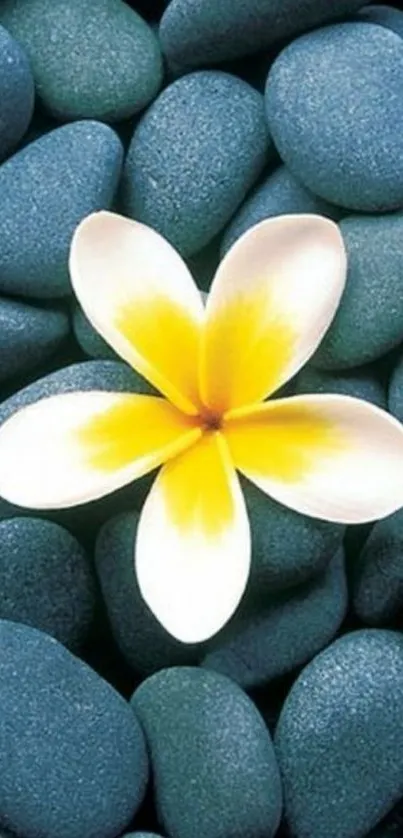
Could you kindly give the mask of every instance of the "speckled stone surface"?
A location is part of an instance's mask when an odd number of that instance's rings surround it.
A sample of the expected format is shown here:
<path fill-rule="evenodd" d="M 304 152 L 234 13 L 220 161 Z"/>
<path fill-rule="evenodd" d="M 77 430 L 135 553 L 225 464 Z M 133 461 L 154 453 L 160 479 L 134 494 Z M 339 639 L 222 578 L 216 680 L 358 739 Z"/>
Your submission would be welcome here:
<path fill-rule="evenodd" d="M 133 696 L 131 702 L 139 717 L 146 736 L 154 779 L 157 810 L 165 833 L 178 838 L 219 838 L 238 835 L 244 838 L 271 838 L 275 835 L 281 815 L 281 788 L 278 769 L 270 736 L 255 706 L 239 687 L 230 680 L 216 673 L 198 668 L 175 667 L 168 670 L 162 670 L 141 684 Z"/>
<path fill-rule="evenodd" d="M 315 366 L 331 369 L 354 367 L 375 360 L 400 343 L 403 335 L 403 296 L 401 292 L 401 280 L 403 272 L 403 253 L 401 245 L 403 233 L 403 212 L 393 214 L 369 217 L 361 215 L 347 217 L 339 223 L 347 253 L 348 269 L 346 285 L 341 302 L 331 325 L 312 361 Z"/>
<path fill-rule="evenodd" d="M 403 699 L 403 635 L 385 630 L 368 629 L 348 634 L 336 641 L 314 659 L 303 671 L 293 686 L 285 701 L 276 732 L 275 743 L 283 778 L 286 817 L 292 834 L 304 838 L 357 838 L 366 834 L 388 811 L 403 794 L 403 730 L 401 722 L 401 710 Z"/>
<path fill-rule="evenodd" d="M 351 572 L 353 583 L 353 606 L 357 615 L 364 624 L 371 626 L 390 626 L 397 620 L 399 625 L 403 623 L 403 567 L 402 563 L 403 545 L 403 509 L 388 517 L 375 523 L 373 528 L 356 563 L 352 563 Z"/>
<path fill-rule="evenodd" d="M 26 55 L 20 43 L 15 40 L 6 29 L 0 26 L 0 160 L 4 159 L 13 149 L 25 134 L 33 114 L 35 93 L 32 72 Z"/>
<path fill-rule="evenodd" d="M 320 370 L 308 365 L 298 375 L 295 380 L 294 387 L 295 394 L 310 393 L 332 393 L 351 396 L 368 401 L 384 409 L 388 406 L 385 388 L 383 384 L 372 367 L 353 368 L 353 370 L 337 371 Z"/>
<path fill-rule="evenodd" d="M 380 25 L 392 30 L 402 37 L 403 37 L 403 14 L 399 9 L 391 6 L 374 4 L 366 6 L 359 10 L 355 18 L 360 21 Z"/>
<path fill-rule="evenodd" d="M 157 38 L 142 18 L 122 0 L 93 0 L 88 4 L 77 0 L 4 0 L 0 7 L 0 21 L 24 47 L 30 60 L 39 97 L 46 108 L 58 118 L 68 120 L 86 118 L 114 121 L 128 117 L 147 105 L 157 93 L 162 81 L 162 60 Z"/>
<path fill-rule="evenodd" d="M 160 35 L 163 49 L 170 65 L 178 71 L 234 58 L 259 51 L 277 42 L 330 20 L 340 18 L 359 8 L 361 0 L 338 0 L 337 4 L 331 4 L 325 0 L 273 0 L 233 0 L 172 0 L 163 16 L 160 27 Z"/>
<path fill-rule="evenodd" d="M 60 309 L 52 308 L 44 309 L 26 304 L 22 302 L 0 298 L 0 383 L 17 375 L 28 372 L 53 354 L 64 341 L 69 333 L 69 321 L 66 313 Z"/>
<path fill-rule="evenodd" d="M 227 73 L 215 71 L 201 71 L 184 77 L 167 87 L 141 119 L 134 133 L 125 163 L 122 193 L 123 207 L 128 215 L 155 228 L 167 238 L 185 255 L 190 255 L 203 247 L 223 228 L 261 172 L 268 157 L 273 154 L 273 147 L 267 131 L 262 96 L 244 81 Z"/>
<path fill-rule="evenodd" d="M 323 28 L 303 36 L 286 47 L 274 63 L 269 73 L 266 90 L 266 107 L 270 129 L 281 158 L 308 189 L 329 201 L 354 210 L 373 211 L 391 210 L 403 206 L 403 110 L 399 107 L 403 69 L 403 41 L 395 32 L 377 25 L 352 22 Z"/>
<path fill-rule="evenodd" d="M 119 359 L 117 355 L 96 330 L 92 327 L 79 305 L 75 305 L 73 310 L 72 321 L 73 332 L 80 347 L 87 356 L 94 359 L 117 360 Z"/>
<path fill-rule="evenodd" d="M 234 622 L 212 648 L 203 661 L 204 666 L 231 678 L 245 689 L 259 687 L 307 662 L 333 638 L 346 614 L 348 597 L 344 566 L 344 555 L 341 549 L 327 569 L 311 581 L 296 589 L 274 596 L 267 591 L 265 604 L 257 604 L 249 616 Z"/>
<path fill-rule="evenodd" d="M 133 711 L 117 692 L 85 664 L 77 659 L 53 638 L 32 628 L 0 620 L 0 700 L 2 711 L 2 723 L 0 727 L 0 824 L 27 838 L 106 838 L 113 838 L 125 829 L 139 806 L 144 795 L 148 774 L 147 757 L 142 731 Z"/>
<path fill-rule="evenodd" d="M 80 220 L 91 212 L 110 206 L 116 190 L 122 159 L 121 143 L 114 131 L 106 125 L 92 121 L 81 121 L 54 130 L 24 148 L 0 167 L 0 221 L 1 237 L 0 260 L 0 293 L 38 298 L 48 298 L 64 296 L 72 291 L 68 273 L 68 251 L 73 232 Z"/>
<path fill-rule="evenodd" d="M 399 355 L 397 361 L 392 371 L 389 384 L 388 401 L 388 411 L 403 423 L 403 355 Z"/>
<path fill-rule="evenodd" d="M 93 567 L 89 557 L 76 539 L 65 529 L 50 521 L 37 518 L 21 517 L 0 521 L 0 619 L 23 623 L 51 634 L 68 648 L 75 650 L 82 648 L 89 635 L 94 620 L 97 594 L 96 582 Z"/>

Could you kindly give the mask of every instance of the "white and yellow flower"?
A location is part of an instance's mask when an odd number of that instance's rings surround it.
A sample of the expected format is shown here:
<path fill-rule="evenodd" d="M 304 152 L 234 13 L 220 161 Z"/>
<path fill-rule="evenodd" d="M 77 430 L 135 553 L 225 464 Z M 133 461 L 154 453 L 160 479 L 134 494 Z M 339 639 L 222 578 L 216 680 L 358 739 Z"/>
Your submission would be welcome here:
<path fill-rule="evenodd" d="M 0 494 L 11 502 L 33 508 L 67 507 L 99 498 L 162 465 L 142 510 L 135 547 L 135 564 L 142 596 L 167 630 L 184 642 L 202 641 L 217 632 L 237 608 L 248 579 L 251 547 L 248 519 L 237 470 L 274 499 L 302 513 L 337 522 L 356 523 L 383 517 L 403 505 L 403 428 L 394 418 L 368 403 L 346 396 L 312 395 L 265 400 L 294 375 L 315 351 L 335 313 L 345 284 L 346 258 L 341 236 L 335 223 L 314 215 L 280 217 L 261 222 L 238 241 L 220 264 L 205 306 L 185 264 L 167 241 L 146 226 L 104 211 L 85 219 L 76 230 L 71 246 L 70 269 L 74 290 L 88 319 L 115 351 L 159 390 L 162 397 L 130 393 L 80 392 L 47 398 L 16 413 L 0 428 Z"/>

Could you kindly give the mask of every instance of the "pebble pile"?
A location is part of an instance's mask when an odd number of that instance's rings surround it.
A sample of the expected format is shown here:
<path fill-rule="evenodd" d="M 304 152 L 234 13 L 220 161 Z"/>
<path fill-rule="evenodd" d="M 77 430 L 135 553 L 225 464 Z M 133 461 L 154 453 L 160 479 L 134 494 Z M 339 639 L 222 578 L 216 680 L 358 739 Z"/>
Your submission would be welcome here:
<path fill-rule="evenodd" d="M 114 354 L 85 318 L 74 297 L 67 268 L 72 233 L 83 216 L 109 208 L 154 227 L 174 244 L 188 263 L 201 290 L 207 291 L 219 260 L 245 231 L 264 218 L 297 213 L 318 213 L 338 222 L 348 255 L 348 278 L 339 310 L 319 350 L 291 384 L 293 393 L 343 393 L 370 401 L 403 421 L 403 11 L 384 5 L 364 6 L 360 0 L 7 0 L 0 1 L 0 425 L 18 409 L 53 394 L 90 390 L 152 392 L 149 385 Z M 133 566 L 133 550 L 141 508 L 151 482 L 148 476 L 111 496 L 75 509 L 40 512 L 18 509 L 0 498 L 0 838 L 403 838 L 403 510 L 371 526 L 345 527 L 306 517 L 279 505 L 243 480 L 252 533 L 252 568 L 246 596 L 230 623 L 208 642 L 184 646 L 163 630 L 141 597 Z"/>

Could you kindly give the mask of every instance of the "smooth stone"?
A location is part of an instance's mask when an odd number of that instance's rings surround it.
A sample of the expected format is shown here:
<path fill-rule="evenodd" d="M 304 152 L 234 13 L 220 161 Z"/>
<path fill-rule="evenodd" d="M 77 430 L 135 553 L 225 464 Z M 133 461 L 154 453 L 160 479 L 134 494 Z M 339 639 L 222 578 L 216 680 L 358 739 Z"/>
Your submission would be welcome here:
<path fill-rule="evenodd" d="M 403 728 L 401 722 L 401 710 L 403 699 L 403 636 L 392 631 L 369 629 L 346 634 L 322 652 L 302 671 L 285 700 L 276 732 L 275 743 L 283 780 L 286 819 L 291 833 L 299 838 L 355 838 L 365 835 L 392 807 L 403 794 Z"/>
<path fill-rule="evenodd" d="M 10 34 L 7 30 L 0 26 L 0 160 L 5 159 L 23 137 L 28 128 L 33 114 L 35 93 L 34 82 L 30 66 L 26 55 L 21 45 Z"/>
<path fill-rule="evenodd" d="M 162 837 L 156 834 L 157 833 L 143 832 L 133 832 L 131 833 L 127 833 L 122 837 L 125 838 L 160 838 Z"/>
<path fill-rule="evenodd" d="M 403 70 L 403 41 L 395 32 L 377 25 L 352 22 L 323 28 L 299 38 L 282 51 L 269 72 L 266 89 L 266 105 L 269 127 L 280 156 L 297 178 L 316 194 L 331 202 L 353 210 L 374 212 L 392 210 L 403 206 L 403 109 L 399 108 Z M 305 82 L 301 90 L 301 78 Z"/>
<path fill-rule="evenodd" d="M 396 365 L 395 365 L 390 378 L 388 397 L 388 406 L 389 412 L 402 422 L 403 422 L 403 355 L 401 355 L 397 361 Z"/>
<path fill-rule="evenodd" d="M 68 257 L 71 238 L 78 223 L 91 212 L 110 207 L 117 187 L 122 161 L 122 146 L 115 132 L 104 124 L 91 121 L 82 121 L 58 128 L 25 147 L 0 167 L 0 291 L 7 294 L 41 298 L 61 297 L 72 292 L 68 269 Z"/>
<path fill-rule="evenodd" d="M 352 563 L 351 572 L 353 583 L 352 590 L 354 611 L 363 623 L 372 626 L 390 625 L 403 616 L 403 566 L 402 562 L 403 548 L 403 509 L 375 523 L 356 563 Z"/>
<path fill-rule="evenodd" d="M 178 72 L 258 52 L 277 42 L 294 37 L 298 33 L 335 19 L 342 18 L 360 7 L 360 0 L 338 0 L 337 4 L 330 4 L 325 0 L 277 0 L 223 0 L 213 3 L 208 0 L 172 0 L 162 18 L 160 26 L 160 36 L 162 47 L 170 65 Z"/>
<path fill-rule="evenodd" d="M 92 563 L 77 539 L 66 529 L 50 521 L 37 518 L 21 517 L 0 521 L 0 574 L 2 582 L 0 589 L 0 619 L 23 623 L 48 633 L 72 650 L 80 650 L 86 641 L 93 624 L 97 595 L 96 583 Z"/>
<path fill-rule="evenodd" d="M 270 596 L 271 592 L 280 590 L 300 584 L 325 568 L 341 544 L 345 530 L 343 526 L 302 515 L 274 501 L 252 484 L 242 478 L 242 484 L 251 527 L 252 539 L 252 561 L 249 585 L 250 594 L 259 593 Z"/>
<path fill-rule="evenodd" d="M 385 389 L 374 370 L 366 367 L 338 372 L 317 369 L 308 365 L 299 373 L 294 382 L 295 394 L 313 393 L 336 394 L 351 396 L 370 402 L 381 408 L 386 409 L 387 401 Z"/>
<path fill-rule="evenodd" d="M 152 30 L 140 16 L 120 0 L 93 0 L 89 5 L 79 0 L 31 0 L 28 4 L 23 0 L 3 0 L 0 9 L 0 21 L 24 47 L 30 60 L 40 101 L 52 115 L 63 120 L 73 120 L 86 118 L 113 121 L 129 117 L 147 105 L 156 95 L 162 83 L 162 58 L 158 41 Z"/>
<path fill-rule="evenodd" d="M 351 216 L 340 221 L 340 227 L 347 253 L 348 269 L 346 285 L 341 302 L 332 323 L 312 361 L 313 365 L 326 369 L 348 368 L 361 365 L 379 358 L 402 341 L 403 333 L 403 296 L 401 292 L 401 279 L 403 271 L 403 253 L 401 245 L 403 234 L 403 211 L 395 214 L 376 216 Z"/>
<path fill-rule="evenodd" d="M 340 209 L 329 204 L 308 191 L 293 176 L 283 164 L 272 172 L 252 193 L 246 200 L 235 215 L 225 233 L 222 241 L 221 250 L 222 256 L 226 253 L 239 237 L 252 227 L 267 218 L 281 215 L 306 213 L 323 215 L 334 220 L 339 220 L 341 213 Z"/>
<path fill-rule="evenodd" d="M 399 9 L 394 7 L 374 4 L 366 6 L 359 10 L 355 18 L 360 21 L 380 25 L 392 30 L 403 38 L 403 14 Z"/>
<path fill-rule="evenodd" d="M 344 552 L 340 550 L 325 571 L 299 588 L 267 598 L 265 605 L 256 606 L 250 615 L 239 620 L 235 619 L 231 625 L 215 643 L 204 659 L 202 665 L 229 677 L 246 690 L 262 686 L 304 664 L 332 640 L 346 615 L 348 600 L 347 586 L 344 568 Z"/>
<path fill-rule="evenodd" d="M 126 214 L 153 227 L 162 234 L 184 255 L 188 256 L 204 247 L 226 224 L 260 174 L 267 160 L 275 152 L 267 131 L 262 95 L 244 81 L 227 73 L 216 71 L 202 71 L 184 76 L 166 88 L 141 119 L 131 141 L 124 169 L 122 200 Z"/>
<path fill-rule="evenodd" d="M 72 325 L 74 334 L 78 344 L 84 353 L 90 358 L 94 359 L 119 360 L 119 357 L 94 328 L 88 320 L 78 304 L 73 310 L 72 319 Z"/>
<path fill-rule="evenodd" d="M 99 532 L 96 543 L 95 556 L 96 569 L 112 632 L 118 648 L 129 665 L 136 673 L 147 676 L 164 667 L 191 663 L 199 661 L 203 654 L 204 644 L 183 644 L 171 636 L 162 626 L 146 604 L 139 590 L 134 565 L 135 540 L 140 513 L 130 512 L 115 517 L 105 523 Z M 164 549 L 163 537 L 160 549 Z"/>
<path fill-rule="evenodd" d="M 28 372 L 50 357 L 61 345 L 69 333 L 69 320 L 66 313 L 61 310 L 53 309 L 43 309 L 32 306 L 25 303 L 4 298 L 0 298 L 0 382 Z"/>
<path fill-rule="evenodd" d="M 141 728 L 134 711 L 111 686 L 50 636 L 29 627 L 0 620 L 0 703 L 3 723 L 0 728 L 0 824 L 27 838 L 102 838 L 118 836 L 130 822 L 142 802 L 148 777 L 147 753 Z"/>
<path fill-rule="evenodd" d="M 176 838 L 264 838 L 275 836 L 281 815 L 282 801 L 280 778 L 270 735 L 255 706 L 243 691 L 228 678 L 205 669 L 185 667 L 174 667 L 159 672 L 143 682 L 133 695 L 131 703 L 142 724 L 149 750 L 154 780 L 154 792 L 157 810 L 164 832 Z"/>

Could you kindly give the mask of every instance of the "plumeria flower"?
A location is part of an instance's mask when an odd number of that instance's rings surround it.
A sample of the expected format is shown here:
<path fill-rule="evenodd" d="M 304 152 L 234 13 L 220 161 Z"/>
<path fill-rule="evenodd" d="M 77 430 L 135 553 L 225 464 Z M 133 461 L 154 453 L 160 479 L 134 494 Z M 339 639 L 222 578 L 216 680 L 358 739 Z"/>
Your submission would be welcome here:
<path fill-rule="evenodd" d="M 16 413 L 0 428 L 0 494 L 13 503 L 37 509 L 75 506 L 98 498 L 161 466 L 141 513 L 135 547 L 135 563 L 140 589 L 147 604 L 168 631 L 183 642 L 203 641 L 218 631 L 235 611 L 247 583 L 251 554 L 250 528 L 237 470 L 275 500 L 303 514 L 336 522 L 359 523 L 385 516 L 403 505 L 403 427 L 387 413 L 359 399 L 335 395 L 306 395 L 266 400 L 296 373 L 316 350 L 336 311 L 345 284 L 346 256 L 341 235 L 335 223 L 315 215 L 285 216 L 263 221 L 245 234 L 226 255 L 216 273 L 205 307 L 186 265 L 172 246 L 151 228 L 114 214 L 102 212 L 87 217 L 77 228 L 71 245 L 70 270 L 74 290 L 88 319 L 110 345 L 163 395 L 157 396 L 131 393 L 79 392 L 49 397 Z"/>

